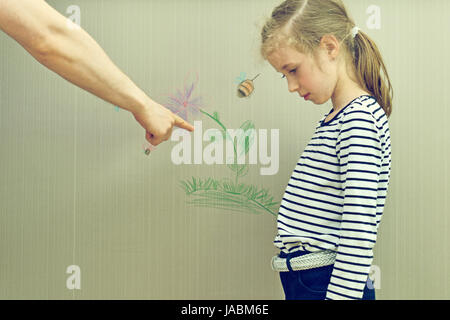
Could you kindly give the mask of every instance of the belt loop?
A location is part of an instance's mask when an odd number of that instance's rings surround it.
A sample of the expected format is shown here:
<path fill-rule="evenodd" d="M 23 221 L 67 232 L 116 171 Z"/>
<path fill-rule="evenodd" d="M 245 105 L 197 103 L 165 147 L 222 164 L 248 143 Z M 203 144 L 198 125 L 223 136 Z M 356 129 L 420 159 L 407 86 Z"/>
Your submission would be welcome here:
<path fill-rule="evenodd" d="M 290 259 L 292 258 L 291 253 L 290 251 L 287 255 L 286 259 L 286 263 L 287 267 L 290 272 L 294 272 L 294 271 L 291 266 L 290 263 Z"/>

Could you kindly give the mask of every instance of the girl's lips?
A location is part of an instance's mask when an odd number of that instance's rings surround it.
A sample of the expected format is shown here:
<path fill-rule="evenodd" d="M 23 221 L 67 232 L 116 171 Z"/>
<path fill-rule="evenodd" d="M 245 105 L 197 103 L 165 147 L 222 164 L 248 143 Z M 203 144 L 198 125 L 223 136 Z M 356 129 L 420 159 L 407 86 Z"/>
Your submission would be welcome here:
<path fill-rule="evenodd" d="M 309 93 L 305 96 L 304 97 L 305 101 L 307 101 L 309 97 L 310 93 Z"/>

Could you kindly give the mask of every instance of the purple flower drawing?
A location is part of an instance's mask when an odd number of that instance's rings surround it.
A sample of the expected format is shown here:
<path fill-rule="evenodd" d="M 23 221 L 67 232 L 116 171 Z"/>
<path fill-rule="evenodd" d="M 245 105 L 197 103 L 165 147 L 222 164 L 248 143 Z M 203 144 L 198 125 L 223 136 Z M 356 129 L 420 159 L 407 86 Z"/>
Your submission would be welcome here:
<path fill-rule="evenodd" d="M 169 102 L 163 105 L 173 112 L 188 122 L 188 119 L 190 114 L 193 116 L 198 114 L 200 109 L 199 109 L 202 105 L 202 97 L 193 97 L 193 93 L 195 88 L 198 81 L 198 74 L 195 81 L 187 81 L 189 75 L 185 78 L 184 90 L 182 93 L 178 88 L 176 94 L 169 94 Z"/>

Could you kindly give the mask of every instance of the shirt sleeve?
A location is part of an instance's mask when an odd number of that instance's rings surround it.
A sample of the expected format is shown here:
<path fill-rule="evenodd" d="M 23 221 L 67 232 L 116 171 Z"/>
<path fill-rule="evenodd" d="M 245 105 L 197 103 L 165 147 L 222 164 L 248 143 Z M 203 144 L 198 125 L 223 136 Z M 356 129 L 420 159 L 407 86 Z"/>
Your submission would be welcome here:
<path fill-rule="evenodd" d="M 368 277 L 373 258 L 373 248 L 375 244 L 379 219 L 377 219 L 377 202 L 378 188 L 382 167 L 382 149 L 379 132 L 376 126 L 376 122 L 371 112 L 352 107 L 342 118 L 342 126 L 337 139 L 336 152 L 340 166 L 344 200 L 339 240 L 336 255 L 336 260 L 332 272 L 325 299 L 361 299 Z"/>

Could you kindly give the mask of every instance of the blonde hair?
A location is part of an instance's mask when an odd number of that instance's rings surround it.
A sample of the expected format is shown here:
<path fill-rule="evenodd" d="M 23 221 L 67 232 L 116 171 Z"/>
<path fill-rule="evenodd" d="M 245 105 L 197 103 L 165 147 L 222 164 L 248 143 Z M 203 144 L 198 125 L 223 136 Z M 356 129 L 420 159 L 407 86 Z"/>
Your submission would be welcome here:
<path fill-rule="evenodd" d="M 352 60 L 357 80 L 361 86 L 375 97 L 378 103 L 384 110 L 388 118 L 392 111 L 393 90 L 390 82 L 389 77 L 380 53 L 374 41 L 366 34 L 360 30 L 354 39 L 350 33 L 355 24 L 348 15 L 345 6 L 341 0 L 286 0 L 273 10 L 271 16 L 265 24 L 261 32 L 262 41 L 260 52 L 265 60 L 275 50 L 284 45 L 292 46 L 301 52 L 315 58 L 315 53 L 324 35 L 334 35 L 343 45 L 343 53 L 347 62 Z M 386 79 L 381 78 L 381 68 Z"/>

